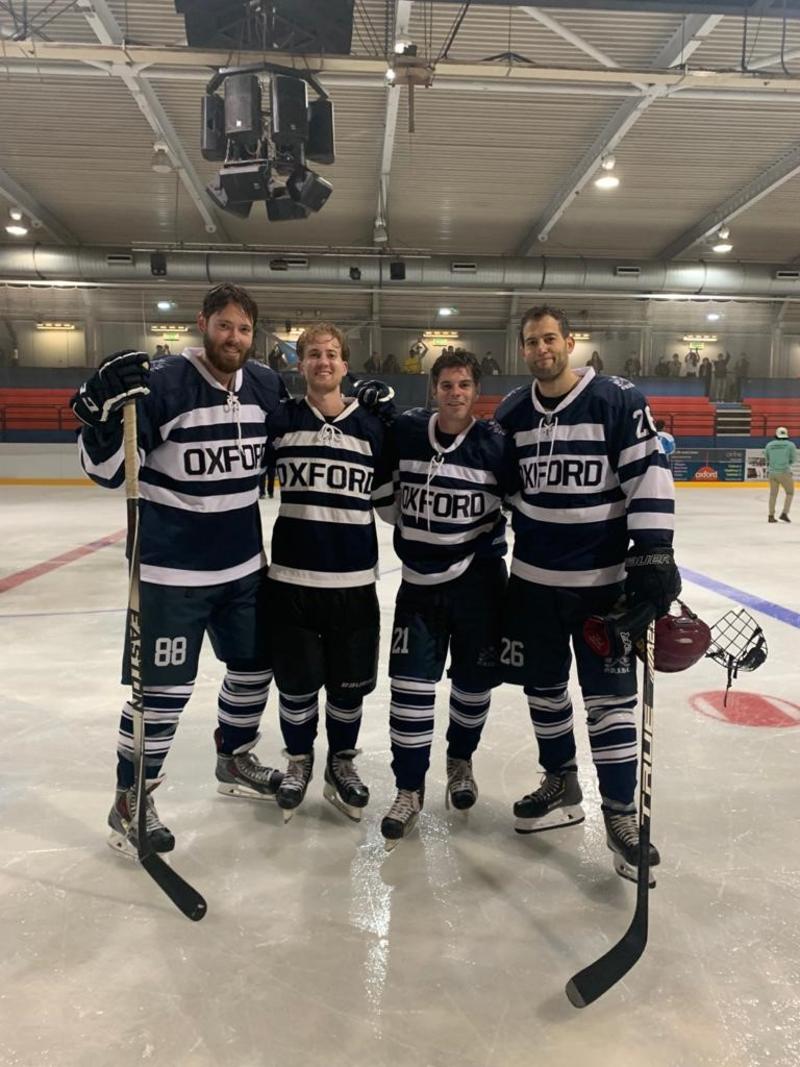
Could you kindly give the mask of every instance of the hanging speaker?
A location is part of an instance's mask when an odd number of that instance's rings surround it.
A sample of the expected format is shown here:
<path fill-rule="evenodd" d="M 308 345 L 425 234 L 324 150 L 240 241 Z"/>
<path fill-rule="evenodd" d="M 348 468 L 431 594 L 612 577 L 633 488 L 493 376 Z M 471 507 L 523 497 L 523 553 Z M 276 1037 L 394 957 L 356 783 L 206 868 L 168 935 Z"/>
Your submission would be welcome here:
<path fill-rule="evenodd" d="M 277 144 L 284 145 L 302 144 L 307 140 L 309 133 L 309 123 L 306 82 L 294 77 L 283 75 L 272 75 L 271 83 L 272 140 Z"/>
<path fill-rule="evenodd" d="M 394 262 L 390 262 L 390 279 L 396 281 L 405 280 L 406 276 L 406 266 L 404 262 L 400 261 L 396 261 Z"/>
<path fill-rule="evenodd" d="M 236 74 L 225 79 L 225 97 L 224 104 L 225 132 L 227 137 L 242 141 L 252 141 L 260 139 L 262 126 L 261 115 L 261 92 L 258 78 L 252 74 Z"/>
<path fill-rule="evenodd" d="M 225 106 L 222 98 L 215 94 L 205 94 L 202 99 L 201 106 L 201 153 L 204 159 L 211 161 L 224 161 L 226 152 L 225 119 Z"/>
<path fill-rule="evenodd" d="M 335 160 L 334 129 L 334 112 L 332 99 L 318 98 L 311 102 L 308 109 L 309 121 L 309 129 L 306 147 L 306 159 L 322 164 L 333 164 Z"/>

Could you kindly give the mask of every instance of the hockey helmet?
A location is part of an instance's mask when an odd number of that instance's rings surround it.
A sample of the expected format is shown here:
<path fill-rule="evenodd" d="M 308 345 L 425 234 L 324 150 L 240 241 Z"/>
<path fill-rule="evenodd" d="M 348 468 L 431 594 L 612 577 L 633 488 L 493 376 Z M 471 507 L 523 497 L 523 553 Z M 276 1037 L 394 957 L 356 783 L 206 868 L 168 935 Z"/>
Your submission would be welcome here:
<path fill-rule="evenodd" d="M 711 643 L 711 632 L 708 626 L 681 601 L 677 601 L 678 614 L 670 613 L 655 621 L 654 662 L 655 670 L 667 673 L 676 673 L 687 669 L 692 666 L 705 655 Z M 639 642 L 636 647 L 642 656 L 643 642 Z"/>
<path fill-rule="evenodd" d="M 775 434 L 776 438 L 781 439 L 788 439 L 789 435 L 788 429 L 784 426 L 780 426 L 776 428 Z"/>

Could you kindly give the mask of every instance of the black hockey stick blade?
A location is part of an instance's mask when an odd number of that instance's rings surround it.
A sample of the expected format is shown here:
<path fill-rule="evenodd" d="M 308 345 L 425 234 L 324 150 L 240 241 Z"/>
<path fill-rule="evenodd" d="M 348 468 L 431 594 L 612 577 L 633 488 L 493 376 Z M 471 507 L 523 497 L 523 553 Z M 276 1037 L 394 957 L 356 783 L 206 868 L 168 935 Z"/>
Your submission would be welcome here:
<path fill-rule="evenodd" d="M 625 976 L 640 958 L 646 946 L 647 940 L 647 914 L 642 922 L 638 907 L 631 924 L 622 939 L 601 957 L 572 977 L 566 985 L 566 994 L 571 1003 L 579 1009 L 591 1004 Z"/>
<path fill-rule="evenodd" d="M 205 899 L 154 851 L 139 857 L 143 867 L 160 888 L 186 917 L 193 921 L 200 921 L 207 913 L 207 904 Z"/>

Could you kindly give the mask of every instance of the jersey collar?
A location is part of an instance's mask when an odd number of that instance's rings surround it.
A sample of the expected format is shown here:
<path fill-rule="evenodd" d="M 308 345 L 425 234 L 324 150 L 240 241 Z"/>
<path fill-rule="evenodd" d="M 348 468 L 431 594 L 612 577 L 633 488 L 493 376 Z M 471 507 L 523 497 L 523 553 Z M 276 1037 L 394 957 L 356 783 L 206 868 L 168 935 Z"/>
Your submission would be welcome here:
<path fill-rule="evenodd" d="M 446 447 L 436 438 L 435 429 L 439 419 L 438 413 L 434 412 L 429 419 L 428 428 L 428 434 L 429 442 L 434 451 L 440 454 L 445 454 L 454 451 L 460 446 L 475 424 L 477 420 L 473 417 L 469 425 L 459 434 L 458 434 L 450 445 Z"/>
<path fill-rule="evenodd" d="M 579 379 L 578 383 L 566 394 L 555 408 L 549 409 L 542 405 L 536 393 L 536 381 L 532 382 L 531 393 L 533 407 L 538 413 L 548 416 L 552 416 L 562 411 L 575 401 L 578 397 L 589 385 L 596 375 L 594 369 L 590 367 L 580 367 L 573 370 Z"/>
<path fill-rule="evenodd" d="M 232 386 L 228 388 L 220 383 L 209 371 L 204 361 L 204 349 L 196 347 L 187 347 L 181 354 L 210 386 L 225 393 L 238 393 L 241 389 L 243 374 L 242 367 L 235 373 Z"/>

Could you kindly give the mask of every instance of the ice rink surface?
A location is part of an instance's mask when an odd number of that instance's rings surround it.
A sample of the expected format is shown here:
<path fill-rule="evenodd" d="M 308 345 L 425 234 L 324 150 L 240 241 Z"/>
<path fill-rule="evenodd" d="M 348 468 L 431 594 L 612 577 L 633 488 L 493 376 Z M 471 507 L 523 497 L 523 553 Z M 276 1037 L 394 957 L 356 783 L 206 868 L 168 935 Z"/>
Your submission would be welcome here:
<path fill-rule="evenodd" d="M 725 672 L 708 660 L 685 674 L 656 676 L 653 836 L 662 853 L 647 951 L 624 982 L 580 1012 L 564 996 L 565 981 L 620 937 L 632 916 L 635 888 L 615 875 L 605 841 L 579 697 L 575 691 L 577 731 L 587 818 L 582 826 L 522 838 L 512 831 L 511 803 L 539 782 L 533 737 L 522 694 L 509 686 L 497 690 L 475 766 L 481 798 L 469 816 L 444 810 L 445 684 L 437 704 L 437 737 L 420 830 L 387 856 L 378 825 L 393 796 L 388 740 L 388 685 L 384 676 L 366 705 L 359 768 L 373 795 L 363 823 L 351 824 L 322 799 L 320 766 L 299 814 L 285 827 L 276 807 L 217 795 L 212 734 L 221 668 L 206 648 L 194 697 L 185 712 L 157 799 L 160 814 L 178 837 L 170 862 L 208 898 L 208 916 L 198 925 L 183 919 L 145 873 L 107 848 L 105 821 L 112 798 L 126 578 L 121 540 L 0 592 L 0 693 L 3 729 L 0 820 L 0 1065 L 79 1067 L 455 1067 L 798 1067 L 800 1058 L 800 510 L 793 525 L 766 525 L 766 489 L 679 489 L 678 561 L 697 581 L 685 581 L 684 599 L 710 623 L 736 602 L 716 582 L 768 603 L 752 611 L 766 630 L 769 662 L 737 682 L 725 718 L 718 717 Z M 121 495 L 93 489 L 2 487 L 0 580 L 121 530 L 126 508 Z M 383 667 L 399 573 L 388 528 L 381 523 Z M 258 753 L 266 763 L 278 760 L 277 698 L 272 692 Z M 268 502 L 263 511 L 267 528 L 277 503 Z"/>

